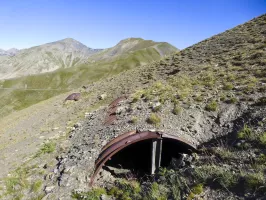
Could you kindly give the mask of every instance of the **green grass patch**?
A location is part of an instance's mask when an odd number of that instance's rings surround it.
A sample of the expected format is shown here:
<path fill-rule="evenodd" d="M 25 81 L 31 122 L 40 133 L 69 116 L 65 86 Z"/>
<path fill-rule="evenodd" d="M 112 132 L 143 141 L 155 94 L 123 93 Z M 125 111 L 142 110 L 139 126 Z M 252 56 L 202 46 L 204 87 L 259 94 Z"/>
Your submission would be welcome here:
<path fill-rule="evenodd" d="M 213 100 L 208 104 L 206 105 L 205 109 L 208 111 L 216 111 L 218 108 L 218 103 L 214 100 Z"/>
<path fill-rule="evenodd" d="M 198 182 L 207 183 L 209 184 L 214 183 L 218 184 L 223 187 L 227 188 L 231 188 L 235 187 L 239 180 L 239 178 L 237 175 L 230 171 L 222 167 L 217 166 L 212 164 L 208 165 L 202 165 L 202 166 L 195 169 L 195 176 Z"/>
<path fill-rule="evenodd" d="M 226 85 L 225 83 L 223 89 L 226 90 L 232 90 L 234 86 L 232 85 L 234 84 L 228 83 Z"/>
<path fill-rule="evenodd" d="M 56 149 L 56 143 L 52 141 L 47 141 L 49 142 L 44 143 L 41 147 L 40 149 L 35 156 L 36 157 L 40 156 L 44 154 L 48 154 L 53 153 Z"/>
<path fill-rule="evenodd" d="M 141 199 L 141 194 L 140 196 L 141 188 L 139 182 L 135 181 L 128 181 L 124 179 L 121 179 L 115 183 L 116 185 L 116 186 L 112 188 L 108 191 L 108 195 L 115 197 L 115 199 L 123 200 L 136 199 Z"/>
<path fill-rule="evenodd" d="M 161 119 L 160 118 L 157 114 L 154 113 L 153 112 L 147 120 L 147 123 L 155 125 L 159 125 L 161 123 Z"/>
<path fill-rule="evenodd" d="M 260 143 L 265 146 L 266 146 L 266 132 L 264 132 L 259 138 Z"/>
<path fill-rule="evenodd" d="M 250 191 L 254 190 L 252 191 L 259 189 L 257 188 L 262 187 L 264 186 L 265 188 L 265 181 L 264 174 L 260 172 L 256 173 L 250 174 L 252 173 L 250 173 L 245 176 L 246 190 L 252 190 Z"/>
<path fill-rule="evenodd" d="M 182 112 L 182 108 L 178 105 L 175 105 L 173 110 L 172 113 L 176 115 L 180 114 Z"/>
<path fill-rule="evenodd" d="M 35 182 L 31 185 L 31 191 L 35 193 L 39 191 L 41 188 L 42 184 L 42 180 L 39 180 Z"/>
<path fill-rule="evenodd" d="M 251 128 L 247 126 L 249 125 L 245 124 L 243 128 L 237 133 L 237 138 L 240 139 L 246 139 L 250 140 L 254 139 L 254 134 Z"/>
<path fill-rule="evenodd" d="M 261 106 L 265 106 L 266 104 L 266 97 L 263 97 L 259 98 L 256 102 L 257 105 Z"/>
<path fill-rule="evenodd" d="M 72 197 L 73 199 L 82 200 L 80 199 L 85 200 L 99 200 L 101 196 L 101 195 L 106 194 L 106 190 L 103 188 L 94 188 L 88 192 L 72 192 L 71 198 Z"/>
<path fill-rule="evenodd" d="M 134 116 L 133 116 L 130 121 L 130 123 L 135 124 L 138 122 L 138 117 Z"/>
<path fill-rule="evenodd" d="M 190 194 L 188 196 L 187 200 L 193 200 L 194 199 L 196 195 L 200 195 L 203 191 L 203 184 L 198 184 L 193 187 L 192 188 Z"/>

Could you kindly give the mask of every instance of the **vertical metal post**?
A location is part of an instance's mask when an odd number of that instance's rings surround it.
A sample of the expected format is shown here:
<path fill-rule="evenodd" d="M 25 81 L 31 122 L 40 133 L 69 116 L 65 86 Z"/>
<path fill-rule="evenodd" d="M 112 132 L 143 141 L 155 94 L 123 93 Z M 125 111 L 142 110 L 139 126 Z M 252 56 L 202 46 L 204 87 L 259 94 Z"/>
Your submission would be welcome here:
<path fill-rule="evenodd" d="M 152 141 L 152 150 L 151 167 L 151 174 L 154 174 L 159 168 L 161 164 L 161 160 L 162 144 L 162 139 L 155 139 L 153 140 Z"/>

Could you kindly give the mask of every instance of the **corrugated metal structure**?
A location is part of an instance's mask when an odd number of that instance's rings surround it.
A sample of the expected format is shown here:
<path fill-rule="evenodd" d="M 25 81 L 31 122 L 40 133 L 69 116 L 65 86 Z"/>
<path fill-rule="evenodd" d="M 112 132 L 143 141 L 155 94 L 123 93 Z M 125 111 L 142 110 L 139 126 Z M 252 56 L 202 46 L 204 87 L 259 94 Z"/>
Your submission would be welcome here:
<path fill-rule="evenodd" d="M 98 158 L 95 163 L 95 170 L 93 175 L 91 178 L 90 185 L 92 185 L 97 175 L 104 165 L 109 160 L 116 154 L 127 147 L 131 145 L 136 144 L 142 141 L 150 140 L 152 142 L 151 157 L 152 155 L 151 162 L 151 175 L 160 167 L 161 163 L 161 156 L 164 149 L 162 145 L 162 141 L 165 140 L 172 141 L 176 146 L 182 145 L 186 152 L 195 152 L 196 148 L 193 144 L 179 137 L 165 133 L 161 132 L 147 131 L 140 132 L 136 131 L 131 131 L 123 134 L 112 140 L 103 147 L 101 152 Z M 138 155 L 130 155 L 133 156 L 140 156 Z"/>

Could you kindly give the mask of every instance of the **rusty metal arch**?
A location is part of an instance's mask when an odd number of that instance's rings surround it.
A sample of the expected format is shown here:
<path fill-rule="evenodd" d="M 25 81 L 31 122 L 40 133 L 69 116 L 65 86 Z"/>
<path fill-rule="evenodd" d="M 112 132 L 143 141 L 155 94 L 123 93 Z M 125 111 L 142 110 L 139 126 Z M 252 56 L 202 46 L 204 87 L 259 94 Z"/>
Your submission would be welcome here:
<path fill-rule="evenodd" d="M 145 140 L 158 139 L 162 139 L 166 138 L 167 139 L 171 139 L 186 145 L 187 146 L 193 151 L 196 151 L 197 147 L 192 144 L 184 139 L 173 135 L 161 132 L 143 131 L 145 132 L 130 131 L 119 136 L 112 140 L 103 147 L 101 152 L 98 158 L 95 162 L 95 170 L 93 175 L 91 178 L 90 182 L 90 186 L 92 186 L 95 179 L 100 170 L 108 160 L 110 160 L 113 155 L 130 145 Z"/>

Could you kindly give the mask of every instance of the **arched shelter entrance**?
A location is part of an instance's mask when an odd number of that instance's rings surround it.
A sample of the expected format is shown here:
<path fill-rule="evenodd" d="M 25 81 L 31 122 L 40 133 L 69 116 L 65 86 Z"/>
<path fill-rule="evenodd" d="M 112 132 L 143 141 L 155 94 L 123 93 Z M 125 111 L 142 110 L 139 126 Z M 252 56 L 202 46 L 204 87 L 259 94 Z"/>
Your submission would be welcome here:
<path fill-rule="evenodd" d="M 146 173 L 154 174 L 156 170 L 158 170 L 160 166 L 167 166 L 171 160 L 172 157 L 177 157 L 181 153 L 185 153 L 189 154 L 196 151 L 196 147 L 189 142 L 179 137 L 169 134 L 161 132 L 146 131 L 142 132 L 132 131 L 123 134 L 119 136 L 112 140 L 103 147 L 101 152 L 98 158 L 95 163 L 95 170 L 93 175 L 91 179 L 90 185 L 92 185 L 98 173 L 102 167 L 106 164 L 114 165 L 118 164 L 124 168 L 134 168 L 138 170 L 142 170 L 145 174 Z"/>

